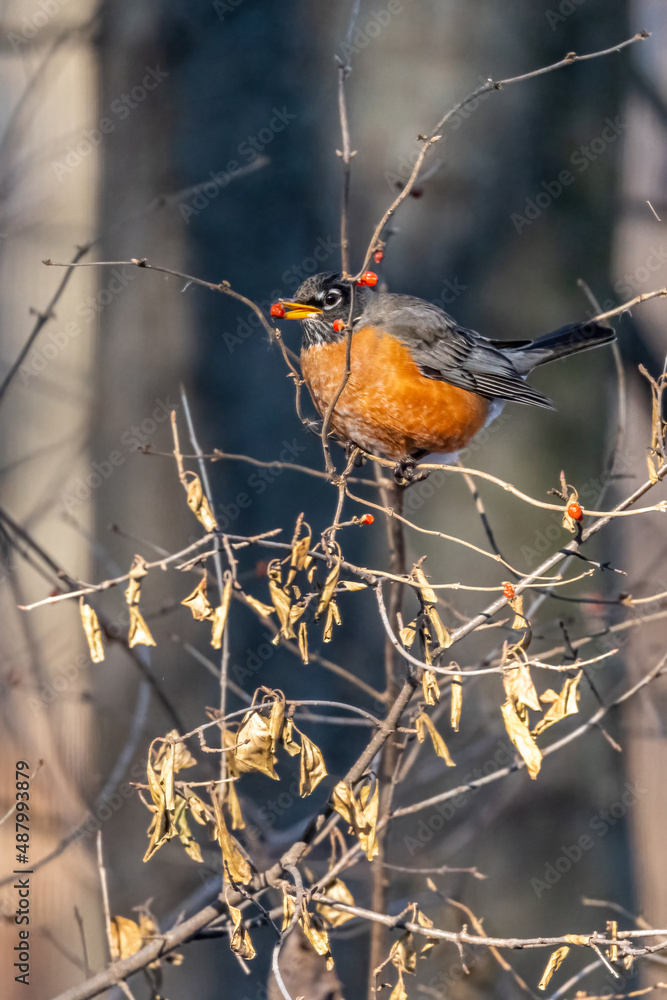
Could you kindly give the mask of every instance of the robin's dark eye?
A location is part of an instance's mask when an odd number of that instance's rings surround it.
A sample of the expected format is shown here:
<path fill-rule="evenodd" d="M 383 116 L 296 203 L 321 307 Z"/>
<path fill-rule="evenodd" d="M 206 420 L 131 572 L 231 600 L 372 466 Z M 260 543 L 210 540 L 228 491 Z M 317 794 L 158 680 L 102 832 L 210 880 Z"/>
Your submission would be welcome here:
<path fill-rule="evenodd" d="M 324 300 L 324 304 L 325 308 L 332 308 L 336 306 L 340 303 L 342 299 L 342 295 L 340 291 L 336 290 L 330 290 L 325 296 Z"/>

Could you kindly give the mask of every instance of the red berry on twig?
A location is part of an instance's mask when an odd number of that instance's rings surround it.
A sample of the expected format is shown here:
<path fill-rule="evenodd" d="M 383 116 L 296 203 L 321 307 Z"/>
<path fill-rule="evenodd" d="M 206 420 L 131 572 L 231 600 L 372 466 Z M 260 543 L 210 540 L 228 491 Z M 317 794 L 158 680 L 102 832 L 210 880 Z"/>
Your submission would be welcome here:
<path fill-rule="evenodd" d="M 371 271 L 367 271 L 362 274 L 361 278 L 357 281 L 357 285 L 362 286 L 368 286 L 372 287 L 376 285 L 378 281 L 378 275 Z"/>
<path fill-rule="evenodd" d="M 359 523 L 365 525 L 369 525 L 373 524 L 375 519 L 373 515 L 368 513 L 361 517 Z"/>
<path fill-rule="evenodd" d="M 341 319 L 336 319 L 333 323 L 333 327 L 334 331 L 338 332 L 342 331 L 345 327 L 345 321 Z"/>
<path fill-rule="evenodd" d="M 583 519 L 583 512 L 581 507 L 578 502 L 573 502 L 568 505 L 567 510 L 568 515 L 575 521 L 579 521 Z"/>
<path fill-rule="evenodd" d="M 378 264 L 382 262 L 384 255 L 384 251 L 380 249 L 381 250 L 376 250 L 374 254 L 374 261 Z"/>
<path fill-rule="evenodd" d="M 271 316 L 281 318 L 285 316 L 285 309 L 284 305 L 280 302 L 276 302 L 271 305 L 270 312 Z"/>
<path fill-rule="evenodd" d="M 515 595 L 515 591 L 513 585 L 507 581 L 504 585 L 503 593 L 506 599 L 510 600 L 514 599 Z"/>

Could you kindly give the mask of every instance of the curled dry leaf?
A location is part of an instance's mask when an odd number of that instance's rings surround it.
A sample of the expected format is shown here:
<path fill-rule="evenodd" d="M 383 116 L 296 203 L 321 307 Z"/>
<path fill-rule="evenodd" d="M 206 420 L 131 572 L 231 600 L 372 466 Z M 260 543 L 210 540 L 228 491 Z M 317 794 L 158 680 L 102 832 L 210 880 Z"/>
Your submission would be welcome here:
<path fill-rule="evenodd" d="M 128 638 L 128 644 L 131 649 L 137 645 L 156 646 L 156 643 L 144 619 L 136 605 L 129 606 L 130 618 L 130 622 Z"/>
<path fill-rule="evenodd" d="M 323 642 L 327 643 L 331 641 L 334 623 L 339 626 L 342 624 L 340 615 L 336 601 L 331 599 L 327 607 L 327 615 L 323 635 Z"/>
<path fill-rule="evenodd" d="M 398 981 L 391 994 L 390 995 L 389 1000 L 408 1000 L 408 996 L 404 985 L 402 972 L 399 971 Z"/>
<path fill-rule="evenodd" d="M 541 768 L 542 755 L 533 738 L 528 727 L 518 713 L 515 703 L 508 699 L 501 707 L 504 723 L 511 741 L 518 751 L 526 764 L 529 774 L 532 779 L 536 778 Z"/>
<path fill-rule="evenodd" d="M 211 510 L 208 500 L 204 494 L 199 476 L 193 475 L 188 484 L 187 489 L 187 503 L 189 507 L 208 533 L 217 529 L 217 522 Z"/>
<path fill-rule="evenodd" d="M 275 560 L 269 564 L 268 573 L 269 590 L 272 602 L 281 624 L 281 634 L 286 638 L 291 639 L 296 638 L 290 616 L 292 600 L 288 593 L 281 587 L 281 571 L 279 562 Z"/>
<path fill-rule="evenodd" d="M 179 795 L 176 801 L 173 819 L 173 823 L 180 841 L 183 845 L 188 856 L 196 862 L 203 863 L 200 846 L 194 838 L 190 829 L 187 815 L 188 807 L 188 803 L 187 799 Z"/>
<path fill-rule="evenodd" d="M 271 704 L 268 722 L 269 731 L 272 742 L 271 747 L 272 751 L 275 755 L 276 745 L 282 733 L 285 710 L 285 701 L 284 696 L 281 691 L 272 692 L 275 696 Z"/>
<path fill-rule="evenodd" d="M 131 919 L 121 916 L 114 916 L 110 922 L 110 947 L 111 957 L 113 961 L 123 960 L 138 952 L 143 944 L 143 936 L 139 925 Z"/>
<path fill-rule="evenodd" d="M 275 780 L 279 780 L 274 768 L 273 742 L 268 722 L 257 710 L 252 710 L 245 715 L 236 735 L 237 746 L 233 753 L 234 760 L 239 772 L 259 771 Z"/>
<path fill-rule="evenodd" d="M 451 645 L 452 641 L 451 635 L 448 629 L 444 626 L 436 609 L 431 606 L 426 606 L 426 615 L 429 622 L 432 627 L 433 636 L 434 640 L 440 648 L 445 649 Z"/>
<path fill-rule="evenodd" d="M 348 823 L 358 838 L 361 846 L 370 861 L 379 851 L 376 828 L 379 802 L 378 786 L 370 783 L 362 787 L 358 800 L 346 782 L 340 781 L 332 791 L 331 800 L 332 806 Z"/>
<path fill-rule="evenodd" d="M 101 632 L 98 619 L 96 613 L 92 607 L 85 602 L 82 596 L 79 603 L 81 618 L 83 627 L 89 647 L 90 656 L 92 663 L 102 662 L 105 657 Z"/>
<path fill-rule="evenodd" d="M 207 598 L 207 577 L 204 575 L 196 587 L 185 599 L 181 601 L 181 605 L 189 607 L 194 619 L 198 621 L 207 620 L 213 618 L 214 612 Z"/>
<path fill-rule="evenodd" d="M 407 648 L 409 648 L 413 645 L 417 631 L 417 620 L 415 619 L 408 625 L 402 628 L 399 633 L 399 636 L 403 645 Z"/>
<path fill-rule="evenodd" d="M 322 927 L 312 923 L 310 914 L 303 905 L 297 921 L 306 937 L 318 955 L 326 957 L 328 970 L 332 969 L 334 964 L 330 951 L 328 932 Z M 295 901 L 289 893 L 283 890 L 283 921 L 282 930 L 285 931 L 290 925 L 295 909 Z"/>
<path fill-rule="evenodd" d="M 211 646 L 215 649 L 220 649 L 229 612 L 232 594 L 233 582 L 231 575 L 229 575 L 224 583 L 221 598 L 221 603 L 212 613 Z"/>
<path fill-rule="evenodd" d="M 135 605 L 139 603 L 141 591 L 141 581 L 147 574 L 145 567 L 145 562 L 141 556 L 135 556 L 129 574 L 130 579 L 124 594 L 126 602 L 129 606 Z"/>
<path fill-rule="evenodd" d="M 327 774 L 323 756 L 319 748 L 307 737 L 301 732 L 301 749 L 299 794 L 303 797 L 311 794 Z"/>
<path fill-rule="evenodd" d="M 515 616 L 512 623 L 511 628 L 516 630 L 520 629 L 529 628 L 530 624 L 524 615 L 523 606 L 523 593 L 520 593 L 508 601 L 509 605 L 514 612 Z"/>
<path fill-rule="evenodd" d="M 440 688 L 436 676 L 432 671 L 425 669 L 422 674 L 422 687 L 425 703 L 429 706 L 434 706 L 440 701 Z"/>
<path fill-rule="evenodd" d="M 567 678 L 559 694 L 550 689 L 541 695 L 541 701 L 547 703 L 551 702 L 551 706 L 542 720 L 537 723 L 533 730 L 533 736 L 538 735 L 555 723 L 572 714 L 578 714 L 578 685 L 583 672 L 581 669 L 575 677 Z"/>
<path fill-rule="evenodd" d="M 233 931 L 230 940 L 230 948 L 233 953 L 246 960 L 250 960 L 254 958 L 256 953 L 248 931 L 244 924 L 241 911 L 227 902 L 227 904 L 233 924 Z"/>
<path fill-rule="evenodd" d="M 252 875 L 250 865 L 244 857 L 235 838 L 230 834 L 225 823 L 221 807 L 215 789 L 211 795 L 215 816 L 215 827 L 213 835 L 220 845 L 222 851 L 223 863 L 227 866 L 232 879 L 243 884 L 250 882 Z"/>
<path fill-rule="evenodd" d="M 248 594 L 244 593 L 243 596 L 247 604 L 261 616 L 267 618 L 274 613 L 274 607 L 266 604 Z"/>
<path fill-rule="evenodd" d="M 417 732 L 417 738 L 421 744 L 424 742 L 427 730 L 431 738 L 436 755 L 444 759 L 447 766 L 452 767 L 456 766 L 449 753 L 447 746 L 429 716 L 422 712 L 417 718 L 415 723 Z"/>
<path fill-rule="evenodd" d="M 309 663 L 307 628 L 306 622 L 301 622 L 299 626 L 298 635 L 298 644 L 303 663 L 306 665 Z"/>
<path fill-rule="evenodd" d="M 322 591 L 315 615 L 316 622 L 327 608 L 337 586 L 340 573 L 340 559 L 338 559 L 328 574 Z"/>
<path fill-rule="evenodd" d="M 451 699 L 450 722 L 452 728 L 458 732 L 462 707 L 462 688 L 461 673 L 456 663 L 452 662 L 451 666 L 457 668 L 456 674 L 452 676 L 451 687 Z"/>
<path fill-rule="evenodd" d="M 550 957 L 544 972 L 538 986 L 539 990 L 545 990 L 554 973 L 558 969 L 570 950 L 568 946 L 562 946 L 553 952 Z"/>
<path fill-rule="evenodd" d="M 287 586 L 291 585 L 298 571 L 307 570 L 312 562 L 312 558 L 309 554 L 312 538 L 310 530 L 308 530 L 307 534 L 297 541 L 295 543 L 292 549 L 290 564 L 290 568 L 287 581 Z"/>
<path fill-rule="evenodd" d="M 339 589 L 349 591 L 360 591 L 368 588 L 368 584 L 360 581 L 340 581 L 338 585 Z"/>
<path fill-rule="evenodd" d="M 353 914 L 344 911 L 334 906 L 324 902 L 321 902 L 316 905 L 316 910 L 331 928 L 335 928 L 353 918 Z M 328 899 L 354 906 L 355 902 L 353 895 L 343 881 L 339 879 L 336 879 L 326 888 L 325 893 Z"/>
<path fill-rule="evenodd" d="M 509 663 L 503 674 L 503 682 L 506 694 L 509 699 L 519 706 L 525 706 L 536 711 L 541 711 L 542 709 L 527 663 L 523 661 Z"/>
<path fill-rule="evenodd" d="M 301 751 L 301 747 L 294 741 L 294 725 L 292 719 L 285 719 L 283 724 L 281 736 L 281 742 L 284 748 L 290 756 L 298 755 Z"/>

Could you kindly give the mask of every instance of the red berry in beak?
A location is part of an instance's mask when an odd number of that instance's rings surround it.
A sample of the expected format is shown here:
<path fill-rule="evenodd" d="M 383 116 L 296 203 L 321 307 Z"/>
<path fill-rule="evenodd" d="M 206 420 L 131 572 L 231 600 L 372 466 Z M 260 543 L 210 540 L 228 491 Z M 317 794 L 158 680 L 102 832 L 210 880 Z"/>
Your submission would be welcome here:
<path fill-rule="evenodd" d="M 336 319 L 333 323 L 333 327 L 334 331 L 338 332 L 342 331 L 345 327 L 345 322 L 341 319 Z"/>
<path fill-rule="evenodd" d="M 285 309 L 284 305 L 280 302 L 276 302 L 271 305 L 270 312 L 271 316 L 281 318 L 285 316 Z"/>

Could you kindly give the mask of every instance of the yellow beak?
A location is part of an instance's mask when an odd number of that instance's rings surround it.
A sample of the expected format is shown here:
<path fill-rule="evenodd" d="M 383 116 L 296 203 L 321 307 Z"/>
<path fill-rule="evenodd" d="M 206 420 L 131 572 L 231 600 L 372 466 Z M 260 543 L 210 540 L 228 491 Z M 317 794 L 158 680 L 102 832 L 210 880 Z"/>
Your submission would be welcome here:
<path fill-rule="evenodd" d="M 323 314 L 323 310 L 318 307 L 296 302 L 281 300 L 282 304 L 286 310 L 284 318 L 291 320 L 301 320 Z"/>

